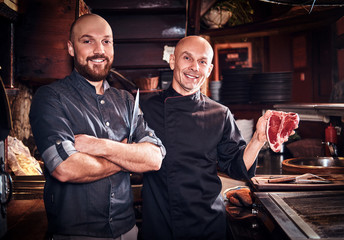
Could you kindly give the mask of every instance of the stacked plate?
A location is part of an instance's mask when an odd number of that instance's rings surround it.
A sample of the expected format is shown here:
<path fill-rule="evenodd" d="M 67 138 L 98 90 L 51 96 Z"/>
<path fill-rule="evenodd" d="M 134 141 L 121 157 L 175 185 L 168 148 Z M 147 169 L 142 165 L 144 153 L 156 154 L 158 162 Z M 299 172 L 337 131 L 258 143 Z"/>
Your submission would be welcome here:
<path fill-rule="evenodd" d="M 292 72 L 270 72 L 268 73 L 264 73 L 254 74 L 252 77 L 251 98 L 252 102 L 259 102 L 263 103 L 274 102 L 284 102 L 291 101 L 292 81 Z"/>
<path fill-rule="evenodd" d="M 221 93 L 220 91 L 221 101 L 223 104 L 240 103 L 248 103 L 250 100 L 250 83 L 252 75 L 252 69 L 248 68 L 244 69 L 223 70 L 222 73 L 223 78 L 222 82 Z"/>
<path fill-rule="evenodd" d="M 237 119 L 235 121 L 241 133 L 241 134 L 246 142 L 247 143 L 249 143 L 251 139 L 253 134 L 254 120 L 255 119 Z"/>
<path fill-rule="evenodd" d="M 222 82 L 220 81 L 211 81 L 210 83 L 210 87 L 211 97 L 212 99 L 218 102 L 220 101 L 220 91 Z"/>

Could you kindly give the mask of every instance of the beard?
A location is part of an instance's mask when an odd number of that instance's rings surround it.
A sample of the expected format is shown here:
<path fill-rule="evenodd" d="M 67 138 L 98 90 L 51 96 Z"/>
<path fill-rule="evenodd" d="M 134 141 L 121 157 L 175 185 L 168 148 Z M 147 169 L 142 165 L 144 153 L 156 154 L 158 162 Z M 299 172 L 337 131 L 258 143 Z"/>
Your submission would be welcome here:
<path fill-rule="evenodd" d="M 98 82 L 104 80 L 108 75 L 110 71 L 112 63 L 108 57 L 103 55 L 96 55 L 89 57 L 86 58 L 86 62 L 93 60 L 91 59 L 104 58 L 107 63 L 104 67 L 104 69 L 102 66 L 94 65 L 93 68 L 89 67 L 87 64 L 83 65 L 77 60 L 77 56 L 75 54 L 74 58 L 74 62 L 75 68 L 79 73 L 81 75 L 91 82 Z"/>

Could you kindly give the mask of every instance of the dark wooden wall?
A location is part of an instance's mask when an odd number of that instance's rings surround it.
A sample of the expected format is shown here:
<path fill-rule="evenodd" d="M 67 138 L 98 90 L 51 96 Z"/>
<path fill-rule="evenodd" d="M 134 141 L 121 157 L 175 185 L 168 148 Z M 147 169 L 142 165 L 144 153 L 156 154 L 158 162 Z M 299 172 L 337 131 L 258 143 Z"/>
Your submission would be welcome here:
<path fill-rule="evenodd" d="M 9 87 L 11 84 L 11 79 L 10 81 L 11 75 L 11 22 L 10 20 L 0 16 L 0 33 L 1 31 L 0 38 L 0 64 L 1 68 L 0 71 L 0 75 L 6 87 Z"/>
<path fill-rule="evenodd" d="M 15 72 L 16 78 L 20 81 L 26 81 L 33 85 L 40 85 L 48 83 L 64 77 L 70 73 L 72 69 L 72 60 L 68 54 L 67 49 L 67 43 L 69 35 L 69 27 L 76 17 L 76 10 L 77 4 L 76 0 L 32 0 L 30 1 L 22 1 L 20 7 L 21 11 L 15 24 Z"/>

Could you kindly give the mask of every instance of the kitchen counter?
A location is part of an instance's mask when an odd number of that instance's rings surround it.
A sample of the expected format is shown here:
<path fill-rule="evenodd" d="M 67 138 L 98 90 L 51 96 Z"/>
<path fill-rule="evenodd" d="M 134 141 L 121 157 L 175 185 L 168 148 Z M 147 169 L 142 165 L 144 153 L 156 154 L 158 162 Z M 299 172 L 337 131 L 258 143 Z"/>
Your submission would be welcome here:
<path fill-rule="evenodd" d="M 343 112 L 344 108 L 344 103 L 310 103 L 312 104 L 306 103 L 299 103 L 295 104 L 278 104 L 274 105 L 274 108 L 279 109 L 291 109 L 289 108 L 298 109 L 305 109 L 323 111 L 331 111 L 336 112 L 339 114 L 344 114 Z M 337 111 L 342 111 L 342 113 L 340 113 Z"/>
<path fill-rule="evenodd" d="M 264 190 L 252 188 L 253 192 L 254 205 L 248 208 L 242 207 L 233 207 L 226 202 L 227 208 L 228 226 L 230 230 L 230 235 L 227 239 L 233 239 L 258 240 L 262 239 L 267 240 L 274 239 L 278 240 L 283 239 L 308 239 L 313 236 L 319 239 L 329 239 L 334 236 L 344 238 L 344 231 L 341 230 L 344 223 L 344 193 L 342 189 L 338 189 L 329 191 L 322 189 L 309 191 L 298 188 L 285 190 Z M 282 160 L 292 157 L 286 151 L 282 154 L 273 152 L 268 149 L 260 152 L 257 166 L 256 177 L 267 175 L 284 175 L 282 168 Z M 223 184 L 222 193 L 225 189 L 236 186 L 250 185 L 250 183 L 237 181 L 220 175 Z M 338 211 L 334 210 L 338 208 Z"/>
<path fill-rule="evenodd" d="M 226 205 L 227 217 L 227 222 L 229 231 L 227 239 L 229 240 L 236 239 L 243 240 L 241 239 L 250 240 L 269 239 L 269 233 L 264 226 L 254 214 L 252 214 L 252 208 L 238 207 L 234 207 L 229 205 L 225 201 Z M 221 194 L 223 197 L 223 193 L 226 189 L 231 188 L 238 186 L 246 186 L 248 182 L 232 179 L 225 175 L 220 173 L 219 176 L 222 183 L 222 187 Z"/>
<path fill-rule="evenodd" d="M 227 209 L 227 219 L 228 227 L 230 231 L 228 239 L 262 240 L 266 240 L 273 239 L 271 234 L 264 224 L 257 216 L 254 212 L 253 208 L 238 207 L 234 207 L 227 204 L 226 211 Z M 282 161 L 289 157 L 287 153 L 283 154 L 275 153 L 267 149 L 261 151 L 258 157 L 258 163 L 256 173 L 256 175 L 282 175 Z M 220 173 L 219 176 L 222 182 L 222 186 L 221 195 L 227 188 L 232 188 L 238 186 L 246 186 L 249 184 L 245 181 L 240 181 L 232 179 L 225 175 Z"/>
<path fill-rule="evenodd" d="M 276 236 L 272 239 L 295 239 L 299 240 L 304 239 L 343 239 L 344 235 L 344 191 L 338 190 L 334 191 L 313 191 L 279 192 L 255 192 L 256 204 L 255 210 L 259 219 L 263 219 L 265 227 L 274 226 L 273 228 L 270 228 L 271 236 Z"/>

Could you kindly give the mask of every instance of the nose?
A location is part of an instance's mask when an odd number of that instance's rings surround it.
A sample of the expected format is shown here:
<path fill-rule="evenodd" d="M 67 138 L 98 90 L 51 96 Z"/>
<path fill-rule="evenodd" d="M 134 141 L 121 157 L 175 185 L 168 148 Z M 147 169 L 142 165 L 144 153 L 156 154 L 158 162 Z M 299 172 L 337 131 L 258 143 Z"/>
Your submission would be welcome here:
<path fill-rule="evenodd" d="M 103 42 L 97 42 L 95 43 L 94 52 L 96 54 L 103 54 L 105 52 L 104 47 L 102 43 Z"/>
<path fill-rule="evenodd" d="M 192 61 L 191 66 L 190 64 L 190 69 L 193 71 L 199 71 L 199 65 L 197 61 Z"/>

